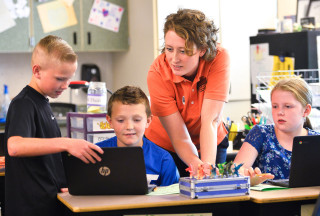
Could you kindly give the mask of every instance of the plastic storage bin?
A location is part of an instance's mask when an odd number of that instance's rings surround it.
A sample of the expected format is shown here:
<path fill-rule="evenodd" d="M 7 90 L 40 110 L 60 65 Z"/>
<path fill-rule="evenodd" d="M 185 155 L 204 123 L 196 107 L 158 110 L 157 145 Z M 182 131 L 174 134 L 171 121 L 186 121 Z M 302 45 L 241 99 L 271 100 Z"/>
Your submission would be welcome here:
<path fill-rule="evenodd" d="M 96 114 L 87 113 L 67 112 L 67 129 L 68 137 L 73 138 L 84 139 L 90 142 L 95 143 L 108 139 L 115 136 L 114 130 L 110 128 L 110 126 L 106 119 L 106 113 L 102 113 Z"/>

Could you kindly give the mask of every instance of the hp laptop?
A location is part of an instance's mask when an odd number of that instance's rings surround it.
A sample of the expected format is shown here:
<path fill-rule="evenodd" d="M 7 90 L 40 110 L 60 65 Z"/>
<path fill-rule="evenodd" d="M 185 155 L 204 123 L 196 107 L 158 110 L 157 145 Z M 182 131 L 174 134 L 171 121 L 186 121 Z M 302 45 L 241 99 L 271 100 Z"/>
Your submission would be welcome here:
<path fill-rule="evenodd" d="M 290 174 L 289 179 L 269 180 L 269 183 L 281 186 L 293 188 L 297 187 L 320 186 L 320 135 L 311 135 L 309 136 L 299 136 L 295 137 L 293 141 L 293 145 L 291 161 Z"/>
<path fill-rule="evenodd" d="M 91 163 L 87 164 L 66 152 L 61 153 L 64 165 L 70 195 L 139 195 L 148 193 L 148 188 L 143 151 L 141 147 L 109 147 L 107 148 L 103 148 L 104 154 L 100 155 L 101 159 L 101 162 Z"/>

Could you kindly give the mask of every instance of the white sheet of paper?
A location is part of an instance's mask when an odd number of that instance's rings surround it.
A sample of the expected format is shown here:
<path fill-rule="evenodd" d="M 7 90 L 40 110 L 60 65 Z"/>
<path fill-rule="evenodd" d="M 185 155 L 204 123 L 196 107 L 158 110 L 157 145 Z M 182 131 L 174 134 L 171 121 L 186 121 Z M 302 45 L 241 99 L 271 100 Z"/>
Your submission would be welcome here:
<path fill-rule="evenodd" d="M 0 33 L 9 29 L 16 25 L 15 21 L 11 17 L 10 13 L 5 4 L 3 0 L 0 0 Z"/>

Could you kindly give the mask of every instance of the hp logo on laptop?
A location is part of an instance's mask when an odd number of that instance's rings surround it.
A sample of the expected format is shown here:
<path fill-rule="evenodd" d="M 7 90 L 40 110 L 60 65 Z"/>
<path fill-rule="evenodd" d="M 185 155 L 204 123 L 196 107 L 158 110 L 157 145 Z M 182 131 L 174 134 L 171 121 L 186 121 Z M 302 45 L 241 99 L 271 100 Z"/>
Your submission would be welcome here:
<path fill-rule="evenodd" d="M 99 170 L 100 175 L 105 176 L 106 176 L 110 175 L 111 171 L 108 167 L 104 166 L 102 167 L 100 167 Z"/>

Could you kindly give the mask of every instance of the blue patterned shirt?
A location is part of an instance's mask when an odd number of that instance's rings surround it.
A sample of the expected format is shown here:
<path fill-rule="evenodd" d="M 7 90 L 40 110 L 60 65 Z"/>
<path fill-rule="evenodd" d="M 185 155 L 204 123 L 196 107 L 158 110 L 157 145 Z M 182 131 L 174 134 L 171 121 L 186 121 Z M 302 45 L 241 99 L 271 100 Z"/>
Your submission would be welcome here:
<path fill-rule="evenodd" d="M 256 125 L 251 129 L 249 133 L 246 137 L 244 141 L 252 145 L 258 152 L 258 156 L 253 166 L 255 167 L 259 167 L 262 173 L 270 173 L 276 176 L 274 179 L 285 179 L 289 178 L 291 159 L 292 152 L 287 150 L 281 146 L 277 139 L 274 128 L 274 125 Z M 319 133 L 308 128 L 308 135 L 319 135 Z"/>

